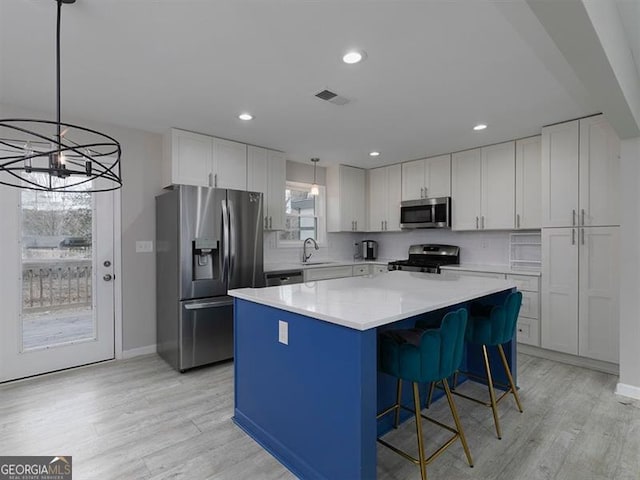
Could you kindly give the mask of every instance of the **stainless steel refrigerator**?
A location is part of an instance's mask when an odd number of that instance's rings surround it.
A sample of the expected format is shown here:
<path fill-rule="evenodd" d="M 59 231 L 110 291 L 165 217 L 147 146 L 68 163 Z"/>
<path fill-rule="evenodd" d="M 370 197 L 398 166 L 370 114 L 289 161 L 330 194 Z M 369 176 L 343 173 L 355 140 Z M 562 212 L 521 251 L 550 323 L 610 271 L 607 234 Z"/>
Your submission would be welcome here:
<path fill-rule="evenodd" d="M 262 221 L 263 201 L 261 193 L 179 185 L 156 197 L 156 274 L 157 296 L 157 349 L 159 354 L 176 369 L 182 372 L 190 368 L 227 359 L 233 358 L 233 301 L 227 294 L 228 289 L 264 286 L 263 261 L 263 238 Z"/>

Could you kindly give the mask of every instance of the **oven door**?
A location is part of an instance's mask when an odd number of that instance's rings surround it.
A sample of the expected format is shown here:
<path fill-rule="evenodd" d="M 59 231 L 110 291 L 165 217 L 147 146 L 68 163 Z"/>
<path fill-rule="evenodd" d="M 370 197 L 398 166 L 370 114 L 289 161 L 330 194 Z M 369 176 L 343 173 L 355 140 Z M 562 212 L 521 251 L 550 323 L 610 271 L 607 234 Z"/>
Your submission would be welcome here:
<path fill-rule="evenodd" d="M 439 197 L 434 198 L 401 202 L 401 228 L 407 229 L 418 228 L 445 228 L 450 226 L 450 197 Z"/>

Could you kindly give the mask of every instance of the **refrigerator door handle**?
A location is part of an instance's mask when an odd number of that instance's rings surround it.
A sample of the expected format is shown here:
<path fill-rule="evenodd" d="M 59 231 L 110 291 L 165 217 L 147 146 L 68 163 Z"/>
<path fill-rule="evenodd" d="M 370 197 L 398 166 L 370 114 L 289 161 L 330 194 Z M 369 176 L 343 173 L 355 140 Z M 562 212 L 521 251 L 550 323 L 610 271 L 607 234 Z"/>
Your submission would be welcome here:
<path fill-rule="evenodd" d="M 237 240 L 236 236 L 237 228 L 234 208 L 234 204 L 231 200 L 227 200 L 228 223 L 228 227 L 227 231 L 228 235 L 227 251 L 228 259 L 228 285 L 231 283 L 236 259 L 236 244 Z"/>
<path fill-rule="evenodd" d="M 230 256 L 229 252 L 230 246 L 230 236 L 229 213 L 226 199 L 221 202 L 222 206 L 223 232 L 223 276 L 225 284 L 228 286 L 229 281 L 230 261 Z"/>
<path fill-rule="evenodd" d="M 210 308 L 214 307 L 227 306 L 233 305 L 233 297 L 226 297 L 220 300 L 200 302 L 185 304 L 184 307 L 187 310 L 198 310 Z"/>

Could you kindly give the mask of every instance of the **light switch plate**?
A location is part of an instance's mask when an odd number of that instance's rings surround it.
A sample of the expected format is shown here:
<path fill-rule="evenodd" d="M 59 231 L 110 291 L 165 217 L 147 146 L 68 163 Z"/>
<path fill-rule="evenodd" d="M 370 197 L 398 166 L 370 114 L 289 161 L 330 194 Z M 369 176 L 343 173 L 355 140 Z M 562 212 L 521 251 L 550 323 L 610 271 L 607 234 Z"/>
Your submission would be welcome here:
<path fill-rule="evenodd" d="M 288 323 L 284 321 L 279 321 L 279 342 L 288 345 Z"/>
<path fill-rule="evenodd" d="M 136 241 L 136 253 L 148 253 L 153 252 L 153 241 Z"/>

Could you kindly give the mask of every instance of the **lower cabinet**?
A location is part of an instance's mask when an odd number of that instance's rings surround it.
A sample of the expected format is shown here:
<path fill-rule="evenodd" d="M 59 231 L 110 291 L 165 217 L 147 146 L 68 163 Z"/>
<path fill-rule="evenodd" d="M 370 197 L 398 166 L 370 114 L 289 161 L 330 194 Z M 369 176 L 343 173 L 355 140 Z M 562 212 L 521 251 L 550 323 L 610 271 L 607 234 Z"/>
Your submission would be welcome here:
<path fill-rule="evenodd" d="M 517 288 L 523 295 L 522 304 L 517 325 L 517 342 L 540 347 L 540 277 L 536 275 L 507 274 L 501 273 L 464 270 L 453 270 L 443 269 L 441 273 L 449 278 L 457 278 L 461 276 L 468 276 L 488 278 L 505 279 L 511 280 L 515 283 Z"/>
<path fill-rule="evenodd" d="M 541 346 L 548 349 L 614 363 L 619 363 L 619 302 L 618 298 L 619 274 L 618 252 L 619 246 L 619 227 L 599 227 L 569 228 L 547 228 L 542 230 L 542 337 Z"/>
<path fill-rule="evenodd" d="M 312 281 L 346 277 L 357 276 L 363 276 L 388 272 L 388 268 L 386 264 L 358 264 L 351 266 L 352 265 L 338 266 L 307 268 L 304 272 L 304 281 Z"/>

